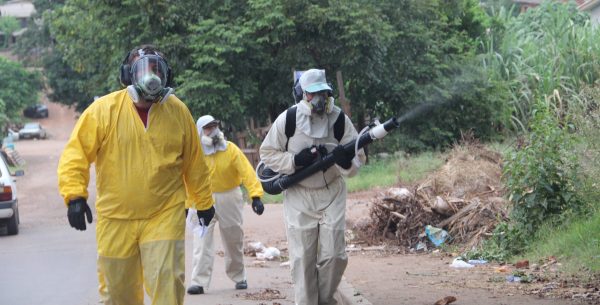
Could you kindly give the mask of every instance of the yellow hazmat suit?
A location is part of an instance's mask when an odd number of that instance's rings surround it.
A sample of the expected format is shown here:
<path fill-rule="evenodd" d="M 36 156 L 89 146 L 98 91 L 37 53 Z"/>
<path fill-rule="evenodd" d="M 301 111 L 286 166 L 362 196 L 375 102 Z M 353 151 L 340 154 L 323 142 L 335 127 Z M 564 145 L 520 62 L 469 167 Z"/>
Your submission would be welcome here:
<path fill-rule="evenodd" d="M 342 175 L 351 176 L 356 174 L 357 168 L 354 162 L 352 166 L 347 170 L 335 165 L 324 172 L 318 172 L 288 189 L 284 193 L 284 214 L 287 232 L 295 295 L 295 303 L 299 305 L 332 305 L 337 303 L 333 297 L 347 264 L 344 235 L 345 225 L 346 187 Z M 285 134 L 286 112 L 282 113 L 275 121 L 260 148 L 260 157 L 267 167 L 282 174 L 291 174 L 295 172 L 294 155 L 305 148 L 322 144 L 327 146 L 330 152 L 337 144 L 345 144 L 357 138 L 357 133 L 350 120 L 346 115 L 344 135 L 339 143 L 334 137 L 333 126 L 341 110 L 337 106 L 333 106 L 331 111 L 323 115 L 311 114 L 311 110 L 306 101 L 302 101 L 297 105 L 296 120 L 297 125 L 294 136 L 290 137 L 287 152 L 284 145 L 288 139 Z M 361 149 L 357 157 L 364 160 L 364 154 Z"/>
<path fill-rule="evenodd" d="M 263 190 L 250 163 L 241 150 L 233 142 L 227 142 L 226 150 L 204 156 L 212 174 L 211 179 L 214 192 L 215 205 L 215 219 L 209 224 L 207 234 L 202 238 L 194 235 L 194 249 L 191 285 L 206 288 L 210 285 L 211 276 L 214 262 L 214 240 L 213 235 L 215 223 L 218 222 L 225 254 L 226 272 L 229 278 L 237 283 L 247 280 L 243 262 L 243 220 L 242 216 L 243 206 L 242 194 L 239 185 L 243 184 L 247 190 L 250 198 L 263 197 Z"/>
<path fill-rule="evenodd" d="M 197 210 L 205 210 L 211 207 L 213 202 L 208 169 L 201 151 L 196 128 L 192 117 L 187 108 L 179 99 L 172 95 L 162 102 L 152 105 L 148 114 L 147 128 L 142 122 L 126 89 L 112 93 L 97 100 L 82 113 L 63 152 L 58 166 L 59 190 L 66 203 L 75 197 L 88 198 L 89 168 L 95 162 L 97 191 L 96 206 L 98 217 L 96 232 L 98 248 L 98 269 L 101 283 L 100 292 L 105 304 L 132 305 L 143 304 L 142 282 L 153 304 L 183 304 L 184 290 L 184 233 L 185 227 L 184 206 L 187 195 Z"/>

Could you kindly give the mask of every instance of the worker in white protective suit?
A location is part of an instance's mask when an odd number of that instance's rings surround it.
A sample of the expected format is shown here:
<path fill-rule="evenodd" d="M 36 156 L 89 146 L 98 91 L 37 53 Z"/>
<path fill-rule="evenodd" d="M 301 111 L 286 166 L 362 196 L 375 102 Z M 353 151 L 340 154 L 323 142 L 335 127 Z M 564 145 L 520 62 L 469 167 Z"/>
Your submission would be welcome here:
<path fill-rule="evenodd" d="M 284 194 L 284 215 L 286 225 L 295 294 L 295 303 L 301 305 L 328 305 L 337 304 L 333 297 L 347 265 L 344 234 L 345 228 L 346 186 L 343 176 L 352 176 L 356 174 L 360 161 L 364 159 L 364 153 L 359 150 L 359 157 L 355 159 L 355 153 L 346 153 L 342 145 L 356 139 L 357 133 L 351 121 L 334 103 L 331 87 L 327 84 L 324 70 L 310 69 L 303 73 L 299 79 L 303 99 L 296 105 L 296 122 L 295 131 L 291 137 L 286 136 L 286 126 L 287 114 L 293 107 L 279 115 L 269 131 L 260 148 L 260 157 L 267 167 L 281 174 L 292 174 L 297 170 L 313 163 L 323 151 L 323 147 L 334 154 L 335 164 L 326 170 L 318 172 L 286 190 Z M 334 123 L 341 117 L 343 128 L 339 141 L 335 136 Z"/>
<path fill-rule="evenodd" d="M 243 219 L 242 215 L 244 202 L 239 184 L 243 184 L 252 200 L 252 209 L 256 214 L 261 215 L 265 209 L 261 200 L 263 189 L 255 174 L 251 164 L 243 153 L 234 143 L 227 141 L 219 128 L 219 121 L 208 114 L 199 118 L 196 124 L 207 163 L 211 171 L 211 176 L 215 206 L 215 221 L 211 222 L 204 237 L 194 234 L 191 284 L 187 291 L 190 294 L 203 294 L 210 284 L 215 254 L 213 233 L 216 223 L 218 223 L 224 249 L 226 274 L 235 284 L 235 289 L 247 289 L 246 275 L 243 260 Z"/>
<path fill-rule="evenodd" d="M 185 223 L 184 210 L 186 198 L 197 211 L 198 218 L 206 224 L 211 222 L 214 211 L 209 169 L 204 159 L 194 121 L 187 107 L 174 95 L 169 87 L 172 77 L 164 55 L 151 45 L 137 47 L 127 54 L 121 66 L 121 81 L 127 88 L 113 92 L 94 101 L 81 115 L 61 156 L 58 167 L 59 190 L 67 206 L 67 214 L 70 225 L 78 230 L 86 230 L 86 221 L 92 223 L 92 214 L 88 202 L 88 187 L 91 163 L 95 163 L 97 192 L 96 207 L 98 218 L 96 230 L 99 291 L 103 304 L 118 305 L 144 305 L 144 289 L 154 305 L 165 304 L 182 305 L 185 294 L 184 278 L 185 274 Z"/>

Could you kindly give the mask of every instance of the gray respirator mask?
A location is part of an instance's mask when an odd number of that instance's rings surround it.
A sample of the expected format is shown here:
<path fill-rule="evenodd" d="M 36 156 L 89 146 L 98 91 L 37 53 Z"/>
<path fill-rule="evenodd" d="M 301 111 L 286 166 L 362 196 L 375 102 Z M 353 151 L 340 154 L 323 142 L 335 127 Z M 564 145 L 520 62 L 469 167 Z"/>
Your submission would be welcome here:
<path fill-rule="evenodd" d="M 325 112 L 328 100 L 326 94 L 315 94 L 311 100 L 310 103 L 312 108 L 312 112 L 320 115 L 324 113 Z"/>
<path fill-rule="evenodd" d="M 168 67 L 165 61 L 159 55 L 144 55 L 136 60 L 131 67 L 132 83 L 140 97 L 149 102 L 159 102 L 171 89 L 167 87 Z"/>

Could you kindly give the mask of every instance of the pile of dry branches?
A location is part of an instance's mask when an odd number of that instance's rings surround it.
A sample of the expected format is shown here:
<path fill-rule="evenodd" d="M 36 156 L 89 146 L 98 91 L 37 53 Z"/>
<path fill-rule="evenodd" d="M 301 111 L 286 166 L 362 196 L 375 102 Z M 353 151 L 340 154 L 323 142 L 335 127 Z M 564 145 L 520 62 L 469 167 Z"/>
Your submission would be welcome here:
<path fill-rule="evenodd" d="M 446 163 L 441 169 L 433 173 L 424 182 L 409 188 L 393 188 L 373 200 L 371 204 L 371 223 L 362 229 L 374 243 L 382 239 L 393 240 L 399 245 L 413 248 L 418 241 L 422 241 L 425 225 L 446 229 L 452 238 L 448 241 L 470 247 L 478 245 L 486 235 L 490 235 L 499 220 L 507 218 L 508 201 L 502 198 L 505 191 L 501 181 L 502 161 L 500 154 L 489 150 L 475 142 L 455 147 L 450 153 Z"/>

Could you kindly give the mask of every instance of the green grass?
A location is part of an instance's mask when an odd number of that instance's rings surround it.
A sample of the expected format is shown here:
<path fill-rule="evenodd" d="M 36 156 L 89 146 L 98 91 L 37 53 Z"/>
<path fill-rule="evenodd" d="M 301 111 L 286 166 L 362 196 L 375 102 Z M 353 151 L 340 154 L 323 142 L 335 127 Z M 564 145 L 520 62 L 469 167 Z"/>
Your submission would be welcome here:
<path fill-rule="evenodd" d="M 528 252 L 523 256 L 534 262 L 539 261 L 550 256 L 555 256 L 563 266 L 563 270 L 568 273 L 575 274 L 585 270 L 595 273 L 600 272 L 600 234 L 600 209 L 597 209 L 590 218 L 580 219 L 574 217 L 570 223 L 558 227 L 550 225 L 546 225 L 540 228 L 536 241 L 531 244 Z"/>
<path fill-rule="evenodd" d="M 399 181 L 403 183 L 414 183 L 425 178 L 430 173 L 440 168 L 444 163 L 444 155 L 437 152 L 424 152 L 414 156 L 403 156 L 398 161 L 399 165 L 398 170 Z"/>
<path fill-rule="evenodd" d="M 380 187 L 392 185 L 397 182 L 398 161 L 391 157 L 390 159 L 378 160 L 373 161 L 366 165 L 362 166 L 356 176 L 353 177 L 346 180 L 348 192 L 352 192 L 364 190 L 376 187 Z"/>
<path fill-rule="evenodd" d="M 384 187 L 391 186 L 400 182 L 408 184 L 418 181 L 426 177 L 426 175 L 440 167 L 444 162 L 439 153 L 429 152 L 425 152 L 414 156 L 408 156 L 394 157 L 383 159 L 377 159 L 362 167 L 357 175 L 347 180 L 348 191 L 351 192 L 365 190 L 377 187 Z"/>

